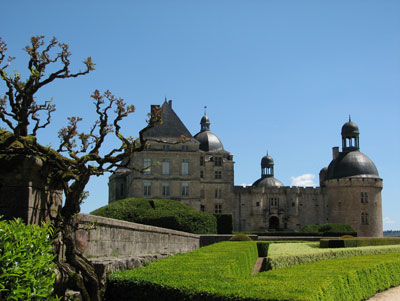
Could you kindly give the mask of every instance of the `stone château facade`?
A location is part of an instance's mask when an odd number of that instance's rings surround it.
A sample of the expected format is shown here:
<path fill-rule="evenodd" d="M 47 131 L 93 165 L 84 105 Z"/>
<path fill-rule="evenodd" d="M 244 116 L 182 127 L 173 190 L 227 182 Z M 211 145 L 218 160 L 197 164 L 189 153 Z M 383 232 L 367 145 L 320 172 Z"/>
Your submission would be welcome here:
<path fill-rule="evenodd" d="M 274 159 L 268 155 L 261 159 L 261 177 L 251 186 L 234 186 L 234 166 L 233 155 L 225 150 L 219 138 L 210 131 L 210 121 L 206 114 L 201 118 L 201 130 L 193 137 L 172 108 L 172 101 L 165 101 L 162 107 L 162 123 L 144 131 L 144 137 L 147 141 L 148 145 L 145 151 L 132 154 L 127 167 L 117 169 L 109 180 L 109 202 L 129 197 L 148 198 L 166 198 L 179 200 L 198 210 L 214 213 L 233 213 L 234 227 L 237 231 L 297 230 L 309 224 L 342 223 L 349 224 L 357 231 L 359 236 L 382 237 L 382 202 L 381 197 L 382 181 L 373 162 L 359 150 L 359 130 L 357 125 L 350 120 L 342 126 L 342 151 L 337 147 L 333 147 L 333 158 L 328 168 L 323 168 L 320 172 L 320 187 L 288 187 L 274 177 Z"/>

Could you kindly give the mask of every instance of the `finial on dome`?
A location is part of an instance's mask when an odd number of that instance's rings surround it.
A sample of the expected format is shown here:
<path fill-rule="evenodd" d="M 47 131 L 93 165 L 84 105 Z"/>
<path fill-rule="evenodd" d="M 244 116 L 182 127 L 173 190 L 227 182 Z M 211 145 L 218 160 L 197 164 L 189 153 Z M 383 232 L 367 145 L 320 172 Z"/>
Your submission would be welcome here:
<path fill-rule="evenodd" d="M 351 122 L 351 115 L 349 113 L 349 122 Z"/>
<path fill-rule="evenodd" d="M 206 116 L 207 110 L 207 106 L 204 106 L 204 116 Z"/>

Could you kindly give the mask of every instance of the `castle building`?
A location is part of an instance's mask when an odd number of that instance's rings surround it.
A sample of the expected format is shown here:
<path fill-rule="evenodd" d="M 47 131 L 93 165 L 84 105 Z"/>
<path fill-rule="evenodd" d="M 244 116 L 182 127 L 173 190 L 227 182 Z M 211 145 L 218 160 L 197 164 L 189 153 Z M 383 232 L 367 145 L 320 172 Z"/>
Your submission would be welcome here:
<path fill-rule="evenodd" d="M 161 116 L 162 122 L 149 129 L 144 130 L 143 137 L 148 141 L 145 151 L 133 153 L 127 166 L 116 170 L 109 180 L 109 202 L 129 197 L 143 198 L 162 198 L 179 200 L 195 209 L 213 213 L 232 213 L 231 205 L 233 197 L 234 177 L 234 167 L 233 156 L 224 149 L 223 145 L 217 136 L 210 131 L 210 121 L 205 113 L 201 120 L 201 130 L 193 137 L 172 108 L 172 101 L 165 101 L 161 107 Z"/>
<path fill-rule="evenodd" d="M 305 226 L 311 224 L 340 223 L 351 225 L 357 232 L 359 236 L 372 237 L 383 237 L 382 216 L 382 201 L 381 197 L 382 181 L 374 164 L 367 156 L 360 152 L 359 143 L 359 127 L 350 120 L 342 126 L 342 151 L 337 147 L 333 147 L 333 158 L 328 167 L 319 171 L 320 187 L 288 187 L 274 177 L 274 160 L 268 154 L 261 159 L 261 177 L 250 186 L 234 186 L 234 166 L 233 155 L 224 149 L 222 142 L 210 129 L 211 121 L 205 113 L 200 122 L 200 132 L 193 137 L 172 108 L 172 101 L 165 101 L 161 107 L 162 122 L 152 128 L 144 129 L 143 135 L 148 144 L 144 151 L 132 154 L 126 167 L 119 167 L 109 179 L 109 202 L 129 197 L 146 198 L 162 198 L 179 200 L 196 209 L 211 213 L 232 213 L 234 222 L 234 230 L 239 231 L 298 230 Z"/>

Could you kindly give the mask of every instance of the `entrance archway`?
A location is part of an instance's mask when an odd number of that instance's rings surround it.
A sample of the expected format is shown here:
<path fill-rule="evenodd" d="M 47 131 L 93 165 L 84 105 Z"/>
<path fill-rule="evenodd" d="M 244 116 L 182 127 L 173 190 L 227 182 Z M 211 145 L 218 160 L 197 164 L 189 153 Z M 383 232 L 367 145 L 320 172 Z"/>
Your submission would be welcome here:
<path fill-rule="evenodd" d="M 278 230 L 279 228 L 279 221 L 278 217 L 274 216 L 272 216 L 271 218 L 270 216 L 269 223 L 269 230 Z"/>

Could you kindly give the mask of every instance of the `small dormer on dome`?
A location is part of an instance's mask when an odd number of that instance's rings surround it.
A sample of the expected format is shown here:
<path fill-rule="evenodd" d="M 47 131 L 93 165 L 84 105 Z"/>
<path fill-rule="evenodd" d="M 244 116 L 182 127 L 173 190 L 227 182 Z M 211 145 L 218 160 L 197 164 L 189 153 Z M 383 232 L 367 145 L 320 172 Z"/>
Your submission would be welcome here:
<path fill-rule="evenodd" d="M 345 123 L 342 127 L 341 133 L 342 137 L 342 148 L 344 152 L 356 150 L 359 150 L 359 134 L 360 134 L 358 126 L 353 122 L 351 120 L 351 116 L 349 116 L 349 121 Z"/>

